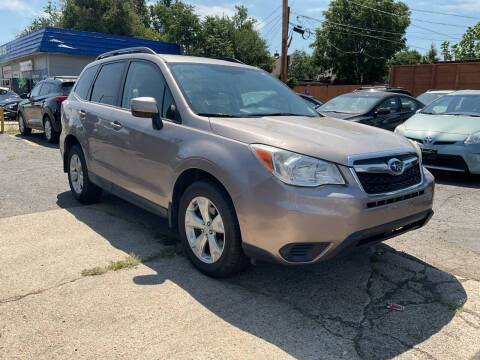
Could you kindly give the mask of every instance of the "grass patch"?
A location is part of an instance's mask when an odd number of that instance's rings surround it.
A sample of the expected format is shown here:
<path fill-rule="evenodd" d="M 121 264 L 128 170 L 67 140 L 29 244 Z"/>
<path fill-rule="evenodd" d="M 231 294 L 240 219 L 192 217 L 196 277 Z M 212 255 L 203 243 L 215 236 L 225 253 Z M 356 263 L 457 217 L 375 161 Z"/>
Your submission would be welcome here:
<path fill-rule="evenodd" d="M 15 135 L 19 133 L 19 132 L 18 128 L 12 127 L 6 127 L 5 132 L 4 130 L 4 134 L 11 135 Z"/>
<path fill-rule="evenodd" d="M 7 160 L 10 161 L 15 160 L 16 159 L 14 155 L 9 155 L 11 156 L 8 156 Z"/>
<path fill-rule="evenodd" d="M 441 297 L 437 297 L 433 300 L 443 306 L 455 315 L 462 313 L 464 311 L 463 307 L 459 307 L 455 305 L 445 302 Z"/>
<path fill-rule="evenodd" d="M 123 260 L 112 262 L 107 266 L 103 267 L 97 267 L 90 269 L 86 269 L 81 272 L 82 276 L 92 276 L 101 275 L 109 271 L 117 271 L 122 269 L 131 268 L 136 266 L 143 261 L 137 256 L 133 253 L 132 253 Z"/>

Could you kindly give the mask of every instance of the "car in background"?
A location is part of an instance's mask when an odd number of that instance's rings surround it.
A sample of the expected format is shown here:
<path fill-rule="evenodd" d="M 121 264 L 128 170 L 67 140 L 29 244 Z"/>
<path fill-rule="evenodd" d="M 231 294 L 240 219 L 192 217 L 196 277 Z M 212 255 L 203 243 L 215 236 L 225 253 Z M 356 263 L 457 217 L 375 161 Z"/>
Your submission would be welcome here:
<path fill-rule="evenodd" d="M 4 108 L 4 113 L 5 119 L 16 119 L 18 104 L 23 99 L 19 95 L 12 91 L 5 88 L 0 88 L 0 108 Z"/>
<path fill-rule="evenodd" d="M 25 136 L 30 134 L 32 129 L 44 131 L 46 140 L 50 143 L 57 142 L 62 129 L 61 124 L 61 104 L 68 96 L 75 82 L 76 77 L 64 76 L 66 77 L 55 77 L 40 81 L 27 96 L 27 98 L 19 103 L 17 116 L 20 133 Z"/>
<path fill-rule="evenodd" d="M 427 105 L 431 103 L 435 100 L 443 96 L 451 93 L 455 91 L 453 90 L 428 90 L 428 91 L 418 96 L 417 99 L 418 100 L 426 105 Z"/>
<path fill-rule="evenodd" d="M 341 95 L 330 100 L 316 110 L 322 115 L 369 125 L 392 131 L 399 125 L 412 116 L 417 110 L 422 109 L 424 105 L 414 98 L 406 95 L 388 92 L 372 91 L 358 91 Z"/>
<path fill-rule="evenodd" d="M 315 109 L 320 106 L 323 105 L 324 102 L 323 102 L 319 99 L 313 96 L 305 94 L 298 93 L 298 94 L 302 99 L 306 101 L 309 106 L 313 109 Z"/>
<path fill-rule="evenodd" d="M 389 92 L 402 94 L 411 96 L 412 94 L 406 89 L 402 87 L 398 87 L 380 86 L 369 86 L 365 87 L 361 87 L 355 90 L 354 91 L 354 92 L 367 91 L 373 92 L 374 91 Z"/>
<path fill-rule="evenodd" d="M 423 165 L 428 168 L 476 174 L 480 174 L 480 90 L 463 90 L 454 92 L 437 99 L 403 124 L 396 128 L 395 132 L 417 143 L 421 149 L 423 157 Z"/>

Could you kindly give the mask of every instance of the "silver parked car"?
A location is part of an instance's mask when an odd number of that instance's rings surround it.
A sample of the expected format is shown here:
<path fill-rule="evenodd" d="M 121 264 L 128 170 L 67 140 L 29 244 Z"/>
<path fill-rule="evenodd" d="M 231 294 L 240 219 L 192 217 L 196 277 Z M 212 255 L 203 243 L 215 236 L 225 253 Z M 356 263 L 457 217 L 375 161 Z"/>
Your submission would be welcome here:
<path fill-rule="evenodd" d="M 434 187 L 434 177 L 422 167 L 420 149 L 407 139 L 377 128 L 320 116 L 290 89 L 266 72 L 243 64 L 213 59 L 155 54 L 151 49 L 141 48 L 104 54 L 84 69 L 69 97 L 62 103 L 62 129 L 60 147 L 73 195 L 82 203 L 98 200 L 102 189 L 168 218 L 170 226 L 177 229 L 190 259 L 197 268 L 210 276 L 225 276 L 242 269 L 252 259 L 262 259 L 288 264 L 306 264 L 329 258 L 348 249 L 375 243 L 423 226 L 431 218 Z"/>

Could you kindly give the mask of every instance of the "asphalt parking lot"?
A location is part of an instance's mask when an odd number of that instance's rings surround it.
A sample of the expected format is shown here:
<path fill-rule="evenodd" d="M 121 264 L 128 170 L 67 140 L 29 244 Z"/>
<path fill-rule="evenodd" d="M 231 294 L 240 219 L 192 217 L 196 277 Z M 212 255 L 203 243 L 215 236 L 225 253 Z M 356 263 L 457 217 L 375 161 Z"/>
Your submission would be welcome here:
<path fill-rule="evenodd" d="M 225 280 L 209 279 L 194 269 L 183 255 L 165 221 L 111 195 L 105 195 L 99 204 L 85 206 L 77 203 L 70 194 L 57 146 L 47 145 L 40 134 L 33 134 L 27 141 L 17 135 L 0 135 L 0 359 L 90 359 L 107 358 L 154 359 L 174 358 L 197 359 L 223 358 L 378 359 L 471 359 L 480 356 L 480 178 L 438 173 L 434 217 L 426 227 L 340 259 L 307 267 L 286 267 L 260 263 L 241 274 Z M 119 270 L 111 269 L 94 277 L 91 270 L 123 259 L 132 253 L 146 260 L 135 266 Z M 404 305 L 404 311 L 387 310 L 389 302 Z"/>

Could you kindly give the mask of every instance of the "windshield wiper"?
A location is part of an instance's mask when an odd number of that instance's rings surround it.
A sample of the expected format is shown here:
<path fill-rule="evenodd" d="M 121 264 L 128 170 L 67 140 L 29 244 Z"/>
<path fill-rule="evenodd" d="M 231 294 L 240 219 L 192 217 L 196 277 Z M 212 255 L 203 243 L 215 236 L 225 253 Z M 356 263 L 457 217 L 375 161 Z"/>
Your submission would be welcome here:
<path fill-rule="evenodd" d="M 233 118 L 237 118 L 242 116 L 240 116 L 230 114 L 220 113 L 197 113 L 197 115 L 207 117 L 218 117 Z"/>
<path fill-rule="evenodd" d="M 315 117 L 315 115 L 299 114 L 284 112 L 279 112 L 275 113 L 271 113 L 255 114 L 245 114 L 246 117 L 257 117 L 276 116 L 300 116 Z"/>
<path fill-rule="evenodd" d="M 464 113 L 444 113 L 443 115 L 461 116 L 480 117 L 480 114 Z"/>

